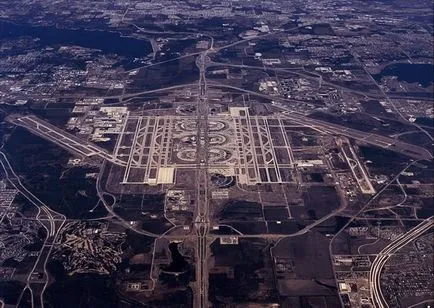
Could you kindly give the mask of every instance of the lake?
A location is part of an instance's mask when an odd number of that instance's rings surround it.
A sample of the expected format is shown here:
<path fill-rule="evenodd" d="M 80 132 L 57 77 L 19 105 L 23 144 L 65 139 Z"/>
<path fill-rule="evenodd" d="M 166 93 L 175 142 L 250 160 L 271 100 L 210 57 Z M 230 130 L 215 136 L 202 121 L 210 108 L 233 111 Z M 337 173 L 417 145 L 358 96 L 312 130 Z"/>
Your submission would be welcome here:
<path fill-rule="evenodd" d="M 17 24 L 4 21 L 0 23 L 0 39 L 13 39 L 22 36 L 28 36 L 40 39 L 40 43 L 45 46 L 62 45 L 73 45 L 100 50 L 105 53 L 112 53 L 128 57 L 144 57 L 152 51 L 151 44 L 146 40 L 140 40 L 135 38 L 125 37 L 116 32 L 104 31 L 98 31 L 82 29 L 62 29 L 51 26 L 34 26 L 26 24 Z"/>
<path fill-rule="evenodd" d="M 379 74 L 372 75 L 378 81 L 380 81 L 382 77 L 389 76 L 396 76 L 399 81 L 405 81 L 409 83 L 420 83 L 424 87 L 430 86 L 433 81 L 434 75 L 433 68 L 434 70 L 433 64 L 422 64 L 400 63 L 397 63 L 386 66 Z"/>

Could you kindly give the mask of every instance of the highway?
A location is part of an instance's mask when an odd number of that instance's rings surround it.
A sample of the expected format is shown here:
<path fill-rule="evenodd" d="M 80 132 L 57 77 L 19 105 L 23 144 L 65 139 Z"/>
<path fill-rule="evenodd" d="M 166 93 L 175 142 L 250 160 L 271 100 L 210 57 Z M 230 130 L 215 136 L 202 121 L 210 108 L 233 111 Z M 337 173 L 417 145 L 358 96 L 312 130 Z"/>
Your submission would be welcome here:
<path fill-rule="evenodd" d="M 65 216 L 52 210 L 44 203 L 26 188 L 21 182 L 18 176 L 13 169 L 5 154 L 0 150 L 0 163 L 5 173 L 7 179 L 11 184 L 16 189 L 32 204 L 37 208 L 36 220 L 45 228 L 47 234 L 37 259 L 32 269 L 27 276 L 26 284 L 17 303 L 19 304 L 25 291 L 29 290 L 31 297 L 31 307 L 44 307 L 43 300 L 43 295 L 47 286 L 49 281 L 49 277 L 46 266 L 58 235 L 66 220 Z M 42 277 L 37 276 L 42 273 Z"/>
<path fill-rule="evenodd" d="M 196 150 L 197 156 L 196 156 L 199 166 L 196 170 L 197 191 L 196 194 L 196 210 L 194 224 L 197 237 L 196 265 L 196 275 L 197 287 L 195 295 L 194 306 L 204 308 L 208 307 L 208 278 L 207 255 L 207 237 L 209 230 L 210 223 L 209 216 L 209 205 L 208 200 L 209 196 L 208 189 L 209 185 L 208 164 L 209 141 L 208 134 L 209 127 L 208 116 L 209 110 L 207 92 L 207 81 L 205 76 L 206 70 L 206 61 L 209 48 L 197 58 L 196 64 L 200 70 L 199 87 L 198 91 L 199 93 L 197 111 L 197 140 L 199 140 Z M 213 41 L 211 41 L 210 49 L 213 49 Z"/>
<path fill-rule="evenodd" d="M 360 91 L 355 90 L 329 81 L 325 81 L 321 75 L 314 72 L 309 72 L 304 70 L 304 67 L 288 68 L 273 67 L 263 66 L 254 66 L 241 64 L 237 64 L 223 63 L 212 61 L 208 67 L 231 67 L 249 69 L 263 70 L 266 71 L 279 72 L 292 74 L 304 77 L 305 78 L 314 78 L 318 80 L 319 86 L 324 85 L 328 85 L 332 87 L 337 88 L 349 92 L 368 97 L 375 98 L 379 99 L 383 97 L 381 94 L 376 95 L 372 93 L 368 93 Z"/>
<path fill-rule="evenodd" d="M 300 125 L 319 129 L 326 133 L 333 135 L 343 135 L 365 143 L 370 144 L 396 152 L 400 153 L 415 159 L 432 159 L 434 155 L 426 149 L 412 144 L 410 144 L 384 136 L 368 132 L 365 132 L 339 125 L 307 117 L 305 114 L 289 110 L 282 105 L 274 104 L 273 107 L 276 112 L 280 112 L 282 117 L 290 120 Z M 208 87 L 219 88 L 227 88 L 269 99 L 273 101 L 287 101 L 286 99 L 282 99 L 233 86 L 215 83 L 209 83 Z"/>
<path fill-rule="evenodd" d="M 375 259 L 372 264 L 369 275 L 369 280 L 370 292 L 373 303 L 375 307 L 380 308 L 384 308 L 389 307 L 386 301 L 383 293 L 381 289 L 381 274 L 383 269 L 389 258 L 402 248 L 414 240 L 433 227 L 434 223 L 433 217 L 430 217 L 419 224 L 408 232 L 403 234 L 395 239 L 380 252 Z"/>
<path fill-rule="evenodd" d="M 396 152 L 400 153 L 415 159 L 433 159 L 432 154 L 427 149 L 406 143 L 386 136 L 365 132 L 339 125 L 315 119 L 310 118 L 303 114 L 287 110 L 283 105 L 274 104 L 272 108 L 279 114 L 275 116 L 281 119 L 288 119 L 297 124 L 313 128 L 332 135 L 341 135 L 346 136 L 367 144 L 370 144 Z M 35 134 L 56 144 L 78 156 L 83 157 L 98 157 L 117 165 L 125 167 L 128 163 L 120 159 L 103 149 L 87 141 L 81 139 L 56 127 L 55 126 L 32 115 L 28 116 L 11 115 L 6 118 L 7 121 L 24 128 Z M 198 123 L 207 122 L 206 93 L 208 87 L 227 88 L 274 100 L 280 101 L 278 98 L 232 86 L 212 83 L 207 83 L 204 72 L 201 72 L 199 84 L 199 106 L 197 115 Z M 196 63 L 199 67 L 205 69 L 208 59 L 205 52 L 197 58 L 197 62 L 203 61 L 202 64 Z M 203 133 L 207 134 L 207 128 L 201 123 L 198 128 Z M 199 161 L 194 165 L 199 166 Z M 198 136 L 196 137 L 200 138 L 204 136 Z"/>
<path fill-rule="evenodd" d="M 228 85 L 208 82 L 206 78 L 206 70 L 209 65 L 220 65 L 209 60 L 208 54 L 246 42 L 266 36 L 276 34 L 276 32 L 257 37 L 250 38 L 214 49 L 212 37 L 209 49 L 203 52 L 183 56 L 197 56 L 196 65 L 199 69 L 199 84 L 187 84 L 124 95 L 110 97 L 126 99 L 114 105 L 127 103 L 130 99 L 145 94 L 185 88 L 198 85 L 198 98 L 196 111 L 197 135 L 196 161 L 194 165 L 196 176 L 196 206 L 194 220 L 195 239 L 197 239 L 196 260 L 196 288 L 194 294 L 194 307 L 208 307 L 209 274 L 207 261 L 208 253 L 208 242 L 220 237 L 209 233 L 211 223 L 209 214 L 209 176 L 208 172 L 209 164 L 209 123 L 208 88 L 223 88 L 235 90 L 279 102 L 293 102 L 294 100 L 276 97 Z M 37 218 L 47 231 L 47 237 L 37 261 L 28 278 L 26 288 L 32 293 L 32 307 L 43 306 L 43 294 L 48 282 L 48 275 L 45 268 L 54 243 L 65 221 L 65 217 L 51 210 L 47 206 L 24 187 L 17 176 L 13 171 L 5 155 L 0 151 L 0 162 L 7 175 L 9 180 L 38 210 Z M 384 136 L 368 133 L 323 121 L 310 118 L 303 114 L 290 111 L 279 105 L 273 105 L 276 111 L 275 117 L 280 120 L 287 119 L 299 125 L 313 128 L 332 135 L 342 135 L 369 144 L 404 154 L 417 160 L 426 159 L 432 159 L 433 155 L 426 149 Z M 117 158 L 103 149 L 89 142 L 80 139 L 34 116 L 8 116 L 7 121 L 24 128 L 35 134 L 44 138 L 81 157 L 98 157 L 104 160 L 102 168 L 109 162 L 122 166 L 126 166 L 131 163 L 131 157 L 128 163 Z M 372 297 L 377 307 L 388 307 L 380 288 L 380 277 L 381 271 L 390 256 L 424 232 L 432 226 L 433 220 L 427 220 L 387 246 L 376 258 L 371 269 L 370 278 Z M 174 239 L 185 239 L 184 235 L 174 236 L 169 234 L 172 229 L 163 234 L 155 234 L 134 226 L 115 213 L 113 209 L 116 199 L 112 194 L 113 203 L 109 204 L 104 198 L 107 194 L 101 186 L 103 172 L 100 172 L 97 181 L 97 192 L 107 211 L 125 227 L 137 233 L 155 238 L 154 251 L 157 240 L 161 238 Z M 340 208 L 298 231 L 292 234 L 243 234 L 238 231 L 234 237 L 245 238 L 266 238 L 277 240 L 276 246 L 284 238 L 298 236 L 309 232 L 315 227 L 344 210 L 346 205 L 342 204 Z M 32 273 L 43 272 L 45 277 L 39 281 L 31 281 Z M 245 68 L 255 68 L 243 65 L 228 65 Z M 309 73 L 292 72 L 307 77 Z M 42 291 L 35 291 L 41 283 L 43 286 Z M 175 60 L 170 60 L 149 65 L 156 65 Z M 374 196 L 373 201 L 383 190 Z M 279 69 L 269 68 L 278 72 Z"/>
<path fill-rule="evenodd" d="M 401 171 L 387 183 L 374 195 L 361 207 L 359 211 L 352 215 L 343 215 L 349 218 L 346 224 L 337 232 L 335 234 L 332 238 L 329 244 L 329 249 L 330 259 L 333 260 L 333 243 L 347 227 L 351 225 L 351 223 L 357 219 L 362 213 L 368 210 L 372 203 L 380 197 L 384 191 L 386 191 L 394 182 L 398 180 L 402 173 L 406 171 L 420 161 L 416 160 L 406 165 Z M 335 278 L 336 276 L 335 267 L 332 262 L 332 268 Z M 345 306 L 344 305 L 341 298 L 341 306 Z"/>
<path fill-rule="evenodd" d="M 231 67 L 247 69 L 268 71 L 286 73 L 300 76 L 306 78 L 311 78 L 317 79 L 319 85 L 318 89 L 323 85 L 327 85 L 334 88 L 339 89 L 343 91 L 353 93 L 365 97 L 375 99 L 383 99 L 389 96 L 380 88 L 379 93 L 370 93 L 353 89 L 337 83 L 330 81 L 325 81 L 322 75 L 318 73 L 305 70 L 306 69 L 302 66 L 290 68 L 281 67 L 263 66 L 256 66 L 241 64 L 235 64 L 220 62 L 211 61 L 208 67 Z M 410 96 L 405 99 L 427 100 L 426 98 L 420 97 L 414 97 Z M 406 118 L 401 115 L 401 116 L 406 124 L 415 124 L 409 122 Z M 398 113 L 398 109 L 394 107 L 392 102 L 390 103 Z"/>
<path fill-rule="evenodd" d="M 348 51 L 352 56 L 355 60 L 365 72 L 372 82 L 376 85 L 379 90 L 383 95 L 387 102 L 402 119 L 408 124 L 412 125 L 416 128 L 422 132 L 432 141 L 434 141 L 433 136 L 427 131 L 422 127 L 416 123 L 409 122 L 407 119 L 400 111 L 396 106 L 389 96 L 370 73 L 369 72 L 366 68 L 362 61 L 360 60 L 358 55 L 355 53 L 349 48 L 347 48 Z"/>

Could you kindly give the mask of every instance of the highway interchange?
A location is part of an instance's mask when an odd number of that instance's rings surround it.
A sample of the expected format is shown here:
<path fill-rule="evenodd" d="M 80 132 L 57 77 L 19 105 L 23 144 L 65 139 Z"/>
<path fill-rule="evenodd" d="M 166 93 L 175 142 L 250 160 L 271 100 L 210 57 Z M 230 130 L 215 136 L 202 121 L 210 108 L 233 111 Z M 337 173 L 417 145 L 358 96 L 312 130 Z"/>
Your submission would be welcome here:
<path fill-rule="evenodd" d="M 194 223 L 195 228 L 198 239 L 197 252 L 196 271 L 197 283 L 196 298 L 195 302 L 198 307 L 208 307 L 208 283 L 207 250 L 207 236 L 210 228 L 209 209 L 209 205 L 208 201 L 210 196 L 208 191 L 209 183 L 208 165 L 209 161 L 209 140 L 208 136 L 209 130 L 209 123 L 208 118 L 209 110 L 207 94 L 207 81 L 205 75 L 205 61 L 208 51 L 204 51 L 197 59 L 196 64 L 200 70 L 198 103 L 197 108 L 197 132 L 198 130 L 197 139 L 198 141 L 196 150 L 199 167 L 196 172 L 197 189 L 196 202 L 197 205 Z M 210 50 L 214 47 L 211 40 Z"/>
<path fill-rule="evenodd" d="M 195 302 L 198 307 L 208 307 L 208 268 L 207 259 L 209 255 L 208 246 L 211 240 L 218 238 L 209 234 L 211 223 L 209 213 L 210 184 L 208 170 L 210 166 L 209 157 L 209 112 L 208 89 L 212 88 L 236 90 L 241 92 L 259 96 L 280 102 L 274 97 L 236 87 L 207 81 L 206 76 L 206 69 L 210 66 L 217 66 L 221 64 L 209 61 L 208 54 L 249 41 L 245 40 L 214 49 L 212 37 L 210 47 L 205 51 L 197 54 L 196 64 L 199 69 L 198 96 L 196 113 L 197 125 L 197 153 L 195 165 L 196 179 L 196 196 L 197 204 L 194 217 L 194 225 L 197 242 L 196 257 L 196 279 Z M 32 296 L 32 307 L 43 307 L 43 293 L 48 284 L 48 274 L 46 270 L 46 265 L 60 229 L 64 225 L 66 217 L 52 210 L 22 185 L 19 178 L 13 170 L 5 154 L 0 152 L 0 162 L 9 180 L 15 188 L 27 198 L 38 210 L 36 218 L 47 231 L 47 236 L 37 261 L 29 274 L 25 290 L 29 290 Z M 290 111 L 281 104 L 273 105 L 280 119 L 287 119 L 304 126 L 314 128 L 328 134 L 346 136 L 364 143 L 370 144 L 404 154 L 417 160 L 432 159 L 432 153 L 425 149 L 394 139 L 376 134 L 363 132 L 338 125 L 310 118 L 306 115 Z M 104 160 L 103 167 L 108 163 L 126 167 L 128 163 L 89 142 L 80 139 L 34 116 L 28 115 L 12 115 L 7 118 L 8 121 L 50 141 L 81 157 L 98 157 Z M 370 272 L 371 295 L 375 306 L 379 308 L 388 307 L 381 290 L 380 279 L 383 268 L 389 258 L 400 249 L 431 228 L 434 222 L 432 217 L 423 221 L 414 228 L 394 240 L 379 253 L 372 265 Z M 97 179 L 97 192 L 109 214 L 121 223 L 124 227 L 140 234 L 152 237 L 156 239 L 165 238 L 173 240 L 182 240 L 185 236 L 170 235 L 172 229 L 164 234 L 159 234 L 148 232 L 133 226 L 114 212 L 113 208 L 116 198 L 112 195 L 113 203 L 109 204 L 104 197 L 108 194 L 101 185 L 102 171 Z M 345 204 L 341 207 L 295 233 L 287 235 L 275 234 L 265 234 L 260 237 L 278 240 L 288 237 L 293 237 L 305 234 L 317 226 L 345 210 Z M 124 102 L 137 95 L 190 87 L 195 84 L 185 84 L 149 91 L 141 92 L 126 98 Z M 366 210 L 371 201 L 376 199 L 388 186 L 398 180 L 397 176 L 387 183 L 357 214 L 352 216 L 350 222 Z M 245 238 L 257 238 L 258 235 L 241 234 L 238 230 L 234 237 Z M 44 273 L 43 278 L 35 281 L 31 280 L 32 274 L 37 273 Z M 243 68 L 254 68 L 242 65 Z"/>
<path fill-rule="evenodd" d="M 382 271 L 389 258 L 399 251 L 401 249 L 420 236 L 431 229 L 434 225 L 434 219 L 431 217 L 420 223 L 415 227 L 395 239 L 384 248 L 376 257 L 372 264 L 369 275 L 369 281 L 370 287 L 371 297 L 375 306 L 379 308 L 388 308 L 389 306 L 385 299 L 381 288 L 381 284 L 380 280 Z"/>
<path fill-rule="evenodd" d="M 28 275 L 25 287 L 22 292 L 18 301 L 19 304 L 23 295 L 26 290 L 30 291 L 31 308 L 44 307 L 43 295 L 49 283 L 49 275 L 46 267 L 50 257 L 50 254 L 54 246 L 60 230 L 61 230 L 65 222 L 66 218 L 65 216 L 56 212 L 51 209 L 24 186 L 21 182 L 19 177 L 12 168 L 12 167 L 6 155 L 0 150 L 0 163 L 6 175 L 6 178 L 12 185 L 16 189 L 32 204 L 37 208 L 36 220 L 40 223 L 47 233 L 40 252 L 34 265 Z"/>

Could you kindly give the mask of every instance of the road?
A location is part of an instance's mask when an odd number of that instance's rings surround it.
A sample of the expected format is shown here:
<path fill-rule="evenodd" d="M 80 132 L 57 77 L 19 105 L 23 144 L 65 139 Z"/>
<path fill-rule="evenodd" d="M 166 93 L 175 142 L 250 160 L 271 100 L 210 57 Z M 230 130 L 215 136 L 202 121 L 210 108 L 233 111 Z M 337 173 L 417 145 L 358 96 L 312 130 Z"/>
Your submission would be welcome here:
<path fill-rule="evenodd" d="M 347 48 L 348 52 L 351 54 L 354 59 L 365 72 L 372 82 L 372 83 L 376 85 L 379 90 L 383 95 L 387 102 L 394 110 L 407 124 L 412 125 L 423 133 L 432 141 L 434 141 L 434 139 L 432 135 L 422 127 L 416 123 L 409 122 L 407 118 L 403 115 L 394 103 L 390 98 L 388 94 L 384 90 L 366 68 L 366 67 L 363 63 L 359 58 L 357 54 L 353 52 L 351 48 Z M 411 98 L 406 98 L 409 99 Z"/>
<path fill-rule="evenodd" d="M 321 75 L 313 72 L 309 72 L 304 69 L 304 67 L 288 68 L 275 67 L 263 66 L 256 66 L 241 64 L 237 64 L 223 63 L 212 61 L 209 66 L 212 67 L 231 67 L 247 69 L 251 69 L 268 71 L 275 72 L 287 73 L 304 77 L 305 78 L 313 78 L 318 80 L 320 86 L 323 85 L 328 85 L 340 89 L 344 91 L 353 93 L 364 96 L 378 99 L 384 97 L 380 94 L 377 95 L 373 94 L 355 90 L 329 81 L 325 81 Z"/>
<path fill-rule="evenodd" d="M 43 299 L 43 295 L 49 282 L 49 275 L 46 268 L 49 257 L 60 231 L 65 223 L 66 217 L 52 210 L 44 203 L 26 188 L 21 182 L 18 176 L 13 169 L 5 154 L 0 151 L 0 163 L 5 173 L 7 180 L 31 203 L 37 208 L 36 220 L 46 229 L 47 234 L 34 266 L 27 276 L 26 284 L 19 298 L 18 303 L 20 302 L 25 291 L 29 290 L 31 297 L 31 307 L 44 307 Z"/>
<path fill-rule="evenodd" d="M 196 110 L 197 122 L 197 139 L 198 141 L 196 151 L 196 158 L 199 166 L 196 170 L 197 191 L 196 196 L 196 210 L 194 223 L 195 231 L 197 236 L 196 269 L 196 275 L 197 287 L 195 297 L 194 306 L 204 308 L 208 307 L 208 278 L 207 255 L 207 237 L 210 225 L 209 214 L 209 205 L 208 201 L 209 195 L 208 189 L 209 185 L 208 166 L 209 141 L 208 134 L 209 127 L 208 120 L 209 107 L 208 105 L 206 71 L 206 61 L 209 48 L 198 57 L 196 63 L 200 72 L 198 105 Z M 213 49 L 213 41 L 211 41 L 210 49 Z"/>
<path fill-rule="evenodd" d="M 151 237 L 157 238 L 161 236 L 161 234 L 157 234 L 149 232 L 130 224 L 130 222 L 124 219 L 113 210 L 113 206 L 115 205 L 116 201 L 116 197 L 109 193 L 105 192 L 101 184 L 102 177 L 104 173 L 101 171 L 98 175 L 96 185 L 97 194 L 104 206 L 107 211 L 110 215 L 118 220 L 120 224 L 126 228 L 131 230 L 139 234 Z M 109 205 L 104 196 L 109 195 L 113 199 L 113 203 Z M 104 161 L 101 167 L 103 171 L 106 166 L 106 161 Z"/>
<path fill-rule="evenodd" d="M 209 164 L 208 115 L 209 111 L 207 91 L 210 87 L 231 89 L 277 101 L 291 101 L 227 85 L 207 82 L 206 75 L 206 70 L 209 64 L 220 65 L 209 61 L 208 53 L 219 51 L 253 39 L 260 39 L 257 36 L 214 49 L 212 37 L 209 49 L 203 52 L 188 55 L 184 57 L 197 55 L 196 64 L 199 69 L 199 83 L 179 85 L 170 87 L 111 97 L 126 99 L 121 104 L 125 104 L 128 100 L 140 95 L 194 86 L 198 86 L 198 103 L 196 111 L 197 128 L 196 169 L 196 206 L 194 226 L 197 241 L 196 262 L 196 291 L 194 295 L 195 307 L 208 307 L 208 268 L 207 264 L 208 242 L 219 237 L 209 234 L 210 225 L 209 208 L 209 177 L 208 170 Z M 47 260 L 59 231 L 63 225 L 65 218 L 52 211 L 23 186 L 9 164 L 5 155 L 1 152 L 0 161 L 11 183 L 38 208 L 37 218 L 46 229 L 48 234 L 35 266 L 29 276 L 26 287 L 32 293 L 32 306 L 43 306 L 42 296 L 49 279 L 45 269 Z M 288 119 L 298 124 L 314 128 L 333 135 L 343 135 L 354 139 L 402 153 L 417 159 L 431 159 L 432 155 L 427 150 L 393 139 L 375 134 L 368 133 L 318 120 L 309 118 L 302 114 L 288 111 L 282 107 L 275 106 L 278 113 L 276 117 L 283 119 Z M 8 117 L 9 121 L 26 129 L 84 157 L 97 156 L 104 159 L 104 163 L 109 162 L 120 165 L 127 163 L 115 159 L 112 155 L 90 143 L 89 144 L 33 116 L 23 117 Z M 373 295 L 377 296 L 379 305 L 383 302 L 379 281 L 381 270 L 390 254 L 398 250 L 425 229 L 424 225 L 418 229 L 411 231 L 399 241 L 391 243 L 390 250 L 384 252 L 386 259 L 382 258 L 383 252 L 378 256 L 378 261 L 372 271 L 372 283 L 376 286 L 373 290 Z M 113 209 L 113 204 L 108 204 L 104 197 L 107 193 L 101 188 L 102 171 L 97 181 L 97 191 L 107 211 L 124 226 L 138 233 L 158 239 L 162 238 L 173 239 L 185 239 L 185 236 L 172 236 L 168 234 L 154 234 L 135 227 L 115 213 Z M 278 234 L 265 234 L 245 235 L 240 233 L 234 236 L 242 238 L 265 238 L 274 239 L 279 241 L 284 238 L 302 235 L 342 211 L 344 206 L 307 226 L 303 229 L 290 235 Z M 32 273 L 42 271 L 44 275 L 40 282 L 31 282 Z M 40 284 L 45 285 L 41 292 L 32 291 L 37 289 Z M 176 60 L 172 59 L 150 65 L 157 65 Z M 243 65 L 238 67 L 249 68 Z M 301 75 L 307 74 L 297 72 Z M 276 34 L 272 33 L 263 36 Z"/>
<path fill-rule="evenodd" d="M 321 74 L 305 70 L 304 66 L 288 68 L 283 67 L 261 66 L 256 66 L 241 64 L 235 64 L 219 62 L 211 61 L 208 67 L 231 67 L 247 69 L 260 70 L 266 71 L 286 73 L 301 76 L 305 78 L 313 78 L 318 80 L 319 84 L 319 89 L 321 85 L 327 85 L 340 90 L 351 93 L 375 99 L 382 99 L 387 98 L 389 101 L 389 96 L 380 88 L 379 93 L 370 93 L 350 88 L 332 81 L 328 81 L 324 80 Z M 405 98 L 408 99 L 427 100 L 426 98 L 416 97 L 409 96 Z M 410 124 L 407 118 L 402 117 L 405 123 Z M 394 108 L 397 112 L 398 111 L 395 106 Z M 365 72 L 368 74 L 370 72 Z M 390 104 L 393 106 L 393 103 Z"/>
<path fill-rule="evenodd" d="M 309 127 L 318 128 L 324 132 L 333 135 L 341 135 L 349 137 L 365 143 L 370 144 L 409 156 L 415 159 L 432 159 L 433 155 L 427 149 L 414 145 L 410 144 L 384 136 L 368 132 L 365 132 L 339 125 L 307 117 L 307 116 L 301 113 L 286 109 L 284 105 L 275 104 L 273 106 L 274 110 L 281 113 L 281 117 L 288 119 L 298 124 Z M 207 86 L 217 88 L 227 88 L 269 99 L 275 101 L 288 101 L 286 100 L 233 86 L 212 82 Z"/>
<path fill-rule="evenodd" d="M 386 191 L 394 182 L 398 180 L 402 173 L 406 171 L 415 164 L 419 162 L 418 160 L 415 160 L 406 165 L 400 172 L 387 183 L 374 195 L 361 207 L 359 211 L 354 214 L 349 216 L 345 215 L 349 219 L 345 225 L 337 232 L 335 234 L 332 238 L 329 244 L 329 251 L 330 259 L 333 260 L 333 243 L 347 227 L 351 225 L 352 222 L 364 212 L 369 209 L 372 203 L 380 197 L 384 191 Z M 332 262 L 332 268 L 335 278 L 336 276 L 335 267 Z M 344 305 L 340 297 L 341 302 L 341 306 L 344 307 Z"/>
<path fill-rule="evenodd" d="M 32 133 L 37 135 L 71 152 L 80 157 L 91 157 L 96 156 L 122 166 L 127 164 L 123 161 L 115 158 L 105 150 L 97 146 L 92 143 L 77 137 L 60 129 L 53 125 L 33 115 L 24 116 L 14 115 L 9 115 L 6 119 L 6 121 L 26 129 Z"/>
<path fill-rule="evenodd" d="M 280 111 L 282 114 L 281 116 L 301 125 L 305 126 L 316 127 L 327 133 L 334 135 L 339 134 L 370 144 L 409 156 L 416 159 L 432 159 L 433 155 L 428 150 L 418 146 L 410 144 L 384 136 L 368 132 L 365 132 L 339 125 L 307 117 L 307 116 L 301 113 L 286 109 L 283 105 L 275 104 L 273 106 L 276 111 Z M 287 101 L 286 99 L 282 99 L 233 86 L 223 84 L 211 83 L 208 86 L 216 88 L 227 88 L 243 92 L 277 101 Z"/>
<path fill-rule="evenodd" d="M 422 222 L 412 229 L 406 233 L 398 237 L 394 240 L 381 251 L 377 256 L 373 262 L 370 271 L 369 276 L 369 280 L 370 292 L 373 303 L 375 307 L 380 308 L 384 308 L 389 307 L 386 301 L 383 293 L 381 289 L 381 274 L 383 269 L 389 258 L 402 248 L 420 236 L 434 226 L 434 220 L 432 216 Z"/>
<path fill-rule="evenodd" d="M 427 149 L 397 140 L 384 136 L 368 132 L 364 132 L 354 129 L 314 119 L 295 113 L 287 112 L 285 117 L 297 123 L 311 126 L 312 127 L 317 127 L 329 134 L 334 135 L 338 134 L 352 138 L 361 142 L 369 144 L 403 154 L 415 159 L 425 159 L 429 160 L 433 158 L 433 155 Z"/>

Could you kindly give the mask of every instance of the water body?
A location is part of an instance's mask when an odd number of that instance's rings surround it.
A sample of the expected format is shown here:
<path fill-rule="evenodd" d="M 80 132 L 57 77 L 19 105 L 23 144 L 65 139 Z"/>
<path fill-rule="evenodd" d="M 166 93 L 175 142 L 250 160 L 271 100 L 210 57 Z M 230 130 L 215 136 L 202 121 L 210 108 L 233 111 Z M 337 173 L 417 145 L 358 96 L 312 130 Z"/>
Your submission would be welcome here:
<path fill-rule="evenodd" d="M 420 125 L 422 125 L 434 127 L 434 120 L 433 118 L 425 117 L 420 117 L 416 119 L 416 123 Z"/>
<path fill-rule="evenodd" d="M 434 66 L 431 64 L 422 64 L 400 63 L 396 63 L 387 66 L 378 74 L 372 76 L 379 82 L 384 76 L 396 76 L 399 81 L 405 81 L 409 83 L 420 83 L 423 87 L 427 87 L 433 83 L 434 77 Z"/>
<path fill-rule="evenodd" d="M 179 243 L 178 243 L 173 242 L 169 244 L 169 249 L 171 253 L 172 262 L 171 262 L 169 266 L 164 269 L 164 271 L 169 272 L 174 272 L 176 273 L 183 272 L 187 269 L 188 265 L 188 263 L 185 259 L 180 253 L 178 249 L 178 247 Z"/>
<path fill-rule="evenodd" d="M 106 31 L 98 31 L 82 29 L 62 29 L 51 26 L 34 26 L 26 24 L 16 24 L 4 21 L 0 23 L 0 39 L 10 39 L 17 38 L 21 36 L 28 36 L 40 39 L 40 43 L 47 46 L 60 45 L 74 45 L 86 48 L 98 49 L 105 53 L 112 53 L 128 57 L 144 57 L 152 51 L 151 44 L 146 40 L 141 40 L 133 38 L 121 36 L 121 33 Z"/>

